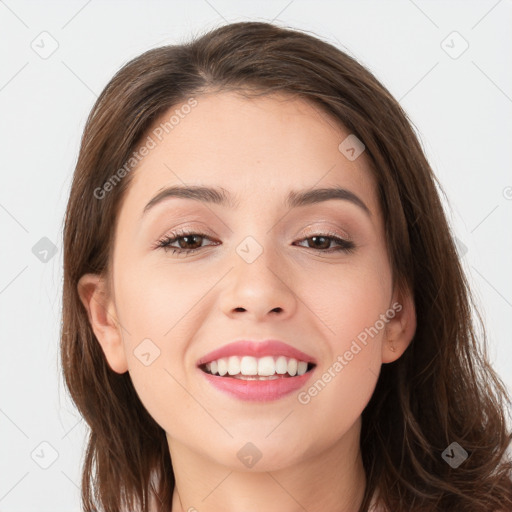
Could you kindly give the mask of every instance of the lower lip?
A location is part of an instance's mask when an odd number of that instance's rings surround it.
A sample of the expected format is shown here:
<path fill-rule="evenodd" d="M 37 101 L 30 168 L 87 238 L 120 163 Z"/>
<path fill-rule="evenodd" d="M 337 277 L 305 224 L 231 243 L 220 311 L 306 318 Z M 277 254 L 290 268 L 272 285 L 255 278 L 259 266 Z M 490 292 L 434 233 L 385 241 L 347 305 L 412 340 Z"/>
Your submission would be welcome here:
<path fill-rule="evenodd" d="M 315 369 L 313 369 L 300 376 L 290 377 L 283 377 L 271 380 L 244 380 L 228 377 L 223 377 L 206 373 L 199 369 L 208 382 L 221 391 L 234 397 L 242 400 L 253 401 L 274 401 L 292 393 L 303 387 Z"/>

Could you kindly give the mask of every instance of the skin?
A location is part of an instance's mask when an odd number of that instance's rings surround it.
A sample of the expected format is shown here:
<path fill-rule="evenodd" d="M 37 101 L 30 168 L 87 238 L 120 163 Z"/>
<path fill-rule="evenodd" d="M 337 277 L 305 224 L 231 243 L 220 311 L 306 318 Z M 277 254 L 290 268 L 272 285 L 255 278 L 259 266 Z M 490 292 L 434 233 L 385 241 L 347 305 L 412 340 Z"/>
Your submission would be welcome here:
<path fill-rule="evenodd" d="M 337 147 L 351 133 L 304 100 L 275 95 L 251 99 L 226 92 L 197 96 L 198 105 L 139 163 L 117 219 L 113 256 L 112 293 L 107 295 L 105 277 L 91 274 L 83 275 L 78 287 L 94 331 L 111 368 L 120 374 L 128 371 L 143 405 L 166 433 L 177 484 L 173 496 L 173 511 L 264 511 L 330 510 L 352 512 L 360 506 L 366 482 L 359 446 L 361 414 L 374 391 L 381 365 L 398 359 L 409 345 L 417 325 L 411 294 L 393 289 L 382 218 L 375 182 L 365 153 L 350 162 Z M 213 388 L 196 369 L 196 361 L 208 352 L 237 339 L 280 339 L 315 357 L 319 363 L 305 390 L 347 350 L 358 334 L 375 323 L 396 301 L 403 307 L 308 404 L 299 403 L 296 392 L 278 400 L 262 403 L 240 401 Z M 184 184 L 220 186 L 239 197 L 238 209 L 173 197 L 155 206 L 140 220 L 145 205 L 165 186 Z M 289 210 L 283 206 L 288 191 L 334 186 L 347 188 L 361 198 L 371 211 L 371 216 L 347 200 L 333 200 Z M 178 227 L 209 236 L 181 247 L 203 247 L 190 255 L 180 256 L 153 245 Z M 350 237 L 356 245 L 355 252 L 320 252 L 310 238 L 333 230 L 340 238 Z M 235 250 L 250 235 L 262 246 L 263 253 L 249 265 Z M 133 352 L 146 337 L 160 350 L 160 355 L 146 367 Z M 236 453 L 249 441 L 263 454 L 251 469 L 243 465 Z M 320 247 L 338 247 L 334 240 Z"/>

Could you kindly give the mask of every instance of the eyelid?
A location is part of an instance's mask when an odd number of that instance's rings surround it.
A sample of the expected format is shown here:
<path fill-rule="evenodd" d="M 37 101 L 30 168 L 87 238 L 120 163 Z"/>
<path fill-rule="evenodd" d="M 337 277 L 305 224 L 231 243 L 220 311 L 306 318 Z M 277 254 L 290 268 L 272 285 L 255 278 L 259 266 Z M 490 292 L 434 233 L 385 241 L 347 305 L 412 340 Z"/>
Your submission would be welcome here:
<path fill-rule="evenodd" d="M 296 233 L 293 238 L 295 239 L 300 236 L 306 237 L 320 234 L 335 236 L 347 241 L 354 242 L 353 237 L 346 231 L 331 221 L 324 221 L 320 220 L 309 224 Z M 215 239 L 217 236 L 207 227 L 206 223 L 200 222 L 198 226 L 196 222 L 193 225 L 184 223 L 172 228 L 168 229 L 156 238 L 159 240 L 167 236 L 178 236 L 182 233 L 187 233 L 192 232 L 197 233 L 201 233 L 207 236 L 211 239 Z M 326 225 L 331 227 L 325 228 Z"/>
<path fill-rule="evenodd" d="M 180 224 L 176 226 L 169 228 L 162 232 L 160 236 L 157 237 L 158 240 L 166 236 L 174 236 L 174 234 L 188 233 L 191 232 L 198 233 L 202 233 L 210 237 L 216 237 L 212 231 L 212 230 L 208 228 L 206 223 L 202 222 L 198 223 L 192 223 L 194 224 L 186 223 Z"/>
<path fill-rule="evenodd" d="M 155 239 L 151 246 L 152 251 L 160 248 L 160 244 L 163 240 L 170 239 L 178 239 L 193 234 L 207 239 L 213 243 L 208 245 L 218 245 L 217 239 L 209 230 L 201 228 L 195 228 L 187 226 L 181 226 L 176 228 L 172 228 L 166 231 L 160 236 Z"/>
<path fill-rule="evenodd" d="M 308 236 L 314 236 L 319 234 L 335 236 L 347 241 L 353 241 L 353 238 L 344 230 L 338 226 L 331 228 L 324 227 L 316 225 L 319 223 L 315 223 L 307 226 L 297 233 L 293 238 L 295 239 L 300 236 L 304 238 Z M 161 236 L 157 237 L 157 241 L 167 236 L 177 237 L 189 233 L 199 233 L 204 235 L 211 239 L 215 239 L 217 237 L 208 228 L 201 226 L 180 225 L 176 227 L 166 230 Z"/>
<path fill-rule="evenodd" d="M 326 228 L 321 226 L 317 222 L 309 225 L 300 233 L 304 233 L 306 235 L 316 235 L 320 233 L 335 236 L 347 241 L 354 242 L 353 238 L 344 230 L 339 227 L 340 226 Z M 329 222 L 326 224 L 334 224 Z"/>
<path fill-rule="evenodd" d="M 158 238 L 156 242 L 152 245 L 152 250 L 171 247 L 169 244 L 162 245 L 169 240 L 173 243 L 179 239 L 188 236 L 195 235 L 214 243 L 202 247 L 206 247 L 219 245 L 219 241 L 213 236 L 208 233 L 208 230 L 195 229 L 188 227 L 181 227 L 167 232 L 162 236 Z M 349 246 L 344 249 L 348 252 L 353 251 L 356 246 L 351 237 L 343 230 L 341 235 L 337 230 L 316 227 L 314 229 L 310 224 L 303 233 L 301 237 L 297 236 L 294 239 L 295 242 L 301 242 L 318 236 L 327 237 L 338 241 L 338 243 L 344 243 Z M 201 247 L 193 249 L 173 249 L 173 252 L 192 253 L 201 250 Z M 330 251 L 324 251 L 327 253 Z"/>

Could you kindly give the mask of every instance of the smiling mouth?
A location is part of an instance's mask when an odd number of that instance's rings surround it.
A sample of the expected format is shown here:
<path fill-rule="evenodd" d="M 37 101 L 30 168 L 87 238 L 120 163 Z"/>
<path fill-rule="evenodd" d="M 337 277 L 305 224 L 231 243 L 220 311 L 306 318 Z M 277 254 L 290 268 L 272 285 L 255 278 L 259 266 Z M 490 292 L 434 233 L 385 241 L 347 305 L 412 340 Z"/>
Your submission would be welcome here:
<path fill-rule="evenodd" d="M 199 368 L 205 373 L 215 376 L 232 378 L 242 380 L 273 380 L 287 378 L 299 377 L 309 372 L 316 366 L 315 364 L 283 356 L 266 356 L 258 358 L 251 356 L 231 356 L 222 358 L 200 365 Z"/>

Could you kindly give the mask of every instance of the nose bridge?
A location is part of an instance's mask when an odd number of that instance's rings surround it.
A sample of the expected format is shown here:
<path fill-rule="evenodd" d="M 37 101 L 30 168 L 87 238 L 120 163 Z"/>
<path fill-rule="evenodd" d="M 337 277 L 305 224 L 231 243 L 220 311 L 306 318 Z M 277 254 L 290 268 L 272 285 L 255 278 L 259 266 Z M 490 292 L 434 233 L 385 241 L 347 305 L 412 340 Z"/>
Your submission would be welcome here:
<path fill-rule="evenodd" d="M 237 223 L 231 227 L 235 232 L 235 239 L 239 238 L 234 245 L 234 263 L 238 270 L 242 272 L 246 271 L 253 272 L 255 267 L 260 272 L 268 272 L 269 268 L 280 266 L 278 246 L 279 242 L 275 219 L 269 210 L 265 210 L 264 205 L 256 203 L 257 195 L 245 202 L 245 208 L 246 212 L 238 218 Z"/>
<path fill-rule="evenodd" d="M 261 317 L 273 311 L 278 312 L 283 316 L 291 314 L 295 307 L 295 295 L 291 287 L 289 274 L 285 270 L 285 262 L 280 260 L 279 251 L 275 249 L 272 232 L 267 234 L 262 230 L 255 234 L 246 236 L 236 245 L 232 258 L 231 271 L 227 286 L 224 291 L 223 309 L 226 314 L 231 314 L 238 311 L 246 311 L 257 317 Z"/>

